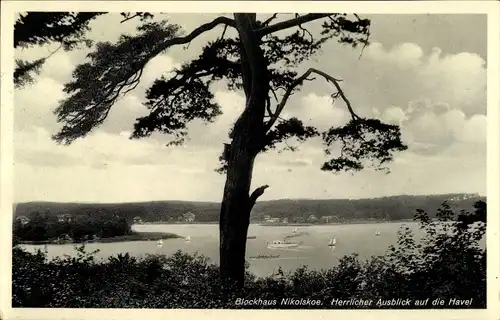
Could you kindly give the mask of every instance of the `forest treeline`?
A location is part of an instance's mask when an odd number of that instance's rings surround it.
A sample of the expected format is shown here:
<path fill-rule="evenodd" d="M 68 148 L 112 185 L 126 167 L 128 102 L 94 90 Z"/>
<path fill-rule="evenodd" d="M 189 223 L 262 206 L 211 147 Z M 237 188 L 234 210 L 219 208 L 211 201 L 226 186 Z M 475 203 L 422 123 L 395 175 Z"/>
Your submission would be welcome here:
<path fill-rule="evenodd" d="M 259 201 L 254 207 L 251 217 L 252 221 L 262 221 L 266 215 L 278 218 L 288 218 L 291 222 L 298 217 L 306 219 L 312 214 L 318 217 L 325 216 L 336 216 L 340 222 L 344 222 L 360 220 L 384 220 L 391 221 L 407 219 L 412 219 L 415 211 L 421 209 L 431 212 L 443 202 L 447 201 L 454 210 L 460 210 L 470 208 L 474 202 L 486 199 L 476 194 L 445 194 L 443 195 L 407 195 L 365 199 L 330 199 L 326 200 L 294 199 Z M 220 203 L 210 202 L 166 201 L 157 201 L 153 202 L 106 204 L 61 203 L 45 202 L 32 202 L 15 204 L 15 217 L 25 216 L 29 218 L 40 213 L 50 216 L 59 216 L 65 214 L 87 217 L 91 216 L 112 217 L 118 216 L 132 222 L 135 217 L 139 217 L 145 222 L 177 221 L 184 213 L 191 212 L 196 215 L 195 222 L 218 222 L 220 213 Z"/>
<path fill-rule="evenodd" d="M 36 243 L 45 241 L 50 242 L 79 242 L 96 240 L 102 238 L 109 238 L 123 236 L 132 234 L 131 223 L 124 217 L 94 214 L 75 216 L 73 217 L 68 214 L 60 216 L 51 215 L 46 213 L 37 213 L 30 216 L 29 221 L 21 219 L 15 219 L 13 223 L 13 237 L 14 243 L 19 242 L 27 243 L 32 242 Z"/>

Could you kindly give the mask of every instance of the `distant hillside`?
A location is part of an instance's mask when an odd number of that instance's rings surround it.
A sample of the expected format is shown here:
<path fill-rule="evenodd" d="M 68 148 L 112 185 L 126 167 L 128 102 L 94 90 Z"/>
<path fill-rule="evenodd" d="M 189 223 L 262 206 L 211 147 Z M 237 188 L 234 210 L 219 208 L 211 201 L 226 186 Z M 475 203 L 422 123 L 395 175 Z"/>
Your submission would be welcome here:
<path fill-rule="evenodd" d="M 447 194 L 443 195 L 409 196 L 405 195 L 368 199 L 357 199 L 353 200 L 345 199 L 315 200 L 308 199 L 259 201 L 255 206 L 252 212 L 252 221 L 262 220 L 264 215 L 281 218 L 286 217 L 293 220 L 299 217 L 307 218 L 311 213 L 318 217 L 325 216 L 335 216 L 341 221 L 349 221 L 373 219 L 378 220 L 394 220 L 411 219 L 417 209 L 424 209 L 432 216 L 444 200 L 448 201 L 453 208 L 457 210 L 463 209 L 471 211 L 474 202 L 486 199 L 476 194 Z M 197 222 L 211 222 L 218 221 L 220 204 L 211 202 L 165 201 L 155 201 L 153 202 L 106 204 L 63 203 L 43 202 L 37 202 L 19 203 L 14 206 L 14 213 L 15 217 L 23 215 L 29 217 L 37 213 L 52 215 L 68 214 L 73 215 L 114 215 L 125 216 L 129 221 L 138 216 L 146 222 L 175 221 L 184 213 L 189 212 L 195 213 Z"/>

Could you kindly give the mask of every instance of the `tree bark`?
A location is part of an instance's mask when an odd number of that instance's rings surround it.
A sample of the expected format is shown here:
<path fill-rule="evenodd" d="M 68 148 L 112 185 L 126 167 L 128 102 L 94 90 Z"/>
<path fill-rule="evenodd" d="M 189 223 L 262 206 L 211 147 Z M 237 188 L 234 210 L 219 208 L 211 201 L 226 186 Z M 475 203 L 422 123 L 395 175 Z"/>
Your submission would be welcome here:
<path fill-rule="evenodd" d="M 267 64 L 260 47 L 260 41 L 254 34 L 255 19 L 254 14 L 235 14 L 235 22 L 239 34 L 241 45 L 240 49 L 243 75 L 243 82 L 246 98 L 246 107 L 236 122 L 232 134 L 232 139 L 228 154 L 228 163 L 227 174 L 220 214 L 220 267 L 222 280 L 241 288 L 244 283 L 246 244 L 251 210 L 256 199 L 251 199 L 249 194 L 253 170 L 254 161 L 262 146 L 260 142 L 264 131 L 263 123 L 267 96 L 269 89 L 269 82 Z"/>

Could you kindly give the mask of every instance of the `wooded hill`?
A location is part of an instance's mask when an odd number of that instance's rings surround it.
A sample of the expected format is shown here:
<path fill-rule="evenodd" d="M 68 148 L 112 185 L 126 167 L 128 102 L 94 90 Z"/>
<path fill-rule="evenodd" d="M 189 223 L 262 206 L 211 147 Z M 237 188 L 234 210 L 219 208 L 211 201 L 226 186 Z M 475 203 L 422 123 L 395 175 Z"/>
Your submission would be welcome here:
<path fill-rule="evenodd" d="M 419 195 L 415 196 L 407 195 L 395 196 L 367 199 L 333 199 L 323 200 L 301 199 L 289 199 L 265 201 L 261 201 L 256 204 L 252 212 L 252 221 L 262 221 L 265 215 L 282 218 L 286 217 L 293 222 L 298 216 L 306 219 L 312 214 L 318 217 L 325 216 L 336 216 L 339 221 L 374 220 L 394 220 L 411 219 L 418 208 L 427 211 L 433 218 L 436 210 L 443 201 L 447 201 L 457 211 L 461 209 L 470 211 L 474 202 L 486 199 L 476 194 L 446 194 L 442 195 Z M 151 202 L 104 204 L 37 202 L 18 203 L 14 205 L 14 217 L 23 216 L 30 217 L 37 213 L 51 215 L 69 214 L 73 216 L 88 215 L 113 215 L 121 217 L 125 216 L 127 220 L 132 221 L 134 217 L 139 216 L 144 222 L 177 221 L 184 213 L 191 212 L 196 215 L 196 222 L 218 222 L 220 204 L 212 202 L 165 201 L 155 201 Z"/>

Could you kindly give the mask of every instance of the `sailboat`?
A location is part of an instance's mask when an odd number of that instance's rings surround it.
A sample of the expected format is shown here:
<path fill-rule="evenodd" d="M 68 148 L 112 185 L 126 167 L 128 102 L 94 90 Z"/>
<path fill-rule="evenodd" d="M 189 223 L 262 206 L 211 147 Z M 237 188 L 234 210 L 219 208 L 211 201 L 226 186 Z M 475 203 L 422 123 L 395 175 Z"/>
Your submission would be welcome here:
<path fill-rule="evenodd" d="M 375 236 L 380 236 L 380 232 L 378 231 L 376 231 Z"/>
<path fill-rule="evenodd" d="M 157 241 L 157 245 L 158 247 L 162 247 L 163 246 L 163 242 L 161 238 L 160 240 Z"/>
<path fill-rule="evenodd" d="M 186 236 L 185 239 L 186 242 L 189 242 L 191 240 L 190 236 Z"/>
<path fill-rule="evenodd" d="M 292 232 L 293 234 L 294 232 L 294 234 L 298 232 L 298 229 L 296 228 L 294 228 Z"/>
<path fill-rule="evenodd" d="M 336 246 L 336 238 L 331 238 L 328 244 L 328 246 L 332 247 Z"/>

